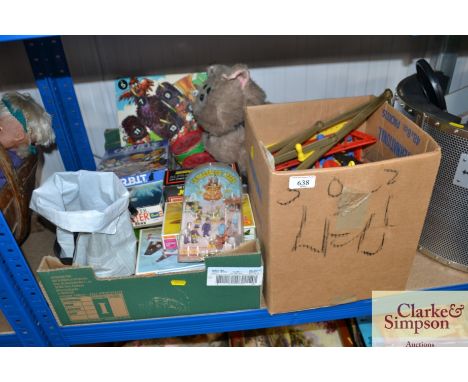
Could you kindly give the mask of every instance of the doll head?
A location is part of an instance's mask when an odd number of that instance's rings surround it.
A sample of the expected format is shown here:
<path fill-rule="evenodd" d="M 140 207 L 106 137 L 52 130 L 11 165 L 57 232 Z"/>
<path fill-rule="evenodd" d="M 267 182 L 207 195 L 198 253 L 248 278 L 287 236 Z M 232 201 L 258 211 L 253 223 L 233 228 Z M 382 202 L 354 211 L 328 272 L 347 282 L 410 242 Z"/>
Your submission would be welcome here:
<path fill-rule="evenodd" d="M 23 145 L 29 145 L 29 138 L 21 122 L 13 115 L 10 112 L 3 102 L 0 102 L 0 143 L 5 149 L 17 148 Z"/>
<path fill-rule="evenodd" d="M 12 148 L 20 150 L 19 154 L 24 157 L 27 153 L 29 145 L 33 144 L 46 147 L 51 145 L 55 140 L 55 135 L 51 127 L 51 116 L 37 103 L 33 99 L 30 95 L 16 92 L 6 93 L 2 98 L 0 104 L 0 127 L 2 128 L 0 132 L 0 141 L 6 148 Z M 4 133 L 2 138 L 1 133 Z"/>

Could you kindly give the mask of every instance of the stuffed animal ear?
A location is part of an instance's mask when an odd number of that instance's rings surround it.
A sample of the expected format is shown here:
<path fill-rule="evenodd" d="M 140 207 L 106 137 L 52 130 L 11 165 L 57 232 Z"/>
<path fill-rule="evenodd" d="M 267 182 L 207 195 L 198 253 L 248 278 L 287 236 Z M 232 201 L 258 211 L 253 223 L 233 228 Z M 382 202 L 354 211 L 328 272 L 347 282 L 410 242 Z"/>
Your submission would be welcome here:
<path fill-rule="evenodd" d="M 216 70 L 216 65 L 211 65 L 207 68 L 206 72 L 207 71 L 208 76 L 213 75 L 214 75 L 214 74 Z"/>
<path fill-rule="evenodd" d="M 235 79 L 239 81 L 241 85 L 241 87 L 243 90 L 248 82 L 249 82 L 250 78 L 250 73 L 248 69 L 244 67 L 244 68 L 234 70 L 231 74 L 227 75 L 225 73 L 222 77 L 228 80 L 233 80 Z"/>

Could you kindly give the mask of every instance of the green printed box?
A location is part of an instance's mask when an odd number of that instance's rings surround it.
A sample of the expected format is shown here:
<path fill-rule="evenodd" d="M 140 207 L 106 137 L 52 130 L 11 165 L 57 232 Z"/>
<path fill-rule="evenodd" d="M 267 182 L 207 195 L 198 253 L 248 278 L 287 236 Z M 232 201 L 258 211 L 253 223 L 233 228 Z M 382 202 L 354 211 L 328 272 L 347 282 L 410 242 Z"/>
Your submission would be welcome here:
<path fill-rule="evenodd" d="M 251 241 L 243 244 L 235 251 L 206 259 L 204 270 L 162 275 L 147 275 L 118 278 L 97 278 L 91 267 L 64 266 L 58 259 L 48 256 L 42 259 L 38 272 L 41 286 L 61 325 L 105 322 L 221 312 L 260 308 L 263 273 L 263 264 L 258 242 Z"/>

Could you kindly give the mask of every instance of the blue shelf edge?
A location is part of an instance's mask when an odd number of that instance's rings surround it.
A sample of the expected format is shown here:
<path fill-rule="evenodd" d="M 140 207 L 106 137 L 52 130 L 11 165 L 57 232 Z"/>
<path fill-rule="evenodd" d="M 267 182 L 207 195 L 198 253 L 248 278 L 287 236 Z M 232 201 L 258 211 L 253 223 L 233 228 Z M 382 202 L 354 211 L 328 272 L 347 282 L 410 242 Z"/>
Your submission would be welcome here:
<path fill-rule="evenodd" d="M 356 302 L 295 312 L 270 315 L 266 308 L 253 310 L 202 315 L 176 317 L 106 323 L 77 325 L 61 327 L 61 332 L 67 343 L 71 345 L 91 343 L 99 343 L 156 338 L 181 336 L 208 333 L 214 333 L 293 325 L 314 322 L 334 320 L 371 315 L 372 307 L 371 299 Z M 468 284 L 456 285 L 434 288 L 430 290 L 468 290 Z"/>
<path fill-rule="evenodd" d="M 10 333 L 6 334 L 0 334 L 0 347 L 18 347 L 22 346 L 22 344 L 18 338 L 15 333 Z"/>
<path fill-rule="evenodd" d="M 0 42 L 20 41 L 23 40 L 38 38 L 45 37 L 49 37 L 46 35 L 0 35 Z"/>

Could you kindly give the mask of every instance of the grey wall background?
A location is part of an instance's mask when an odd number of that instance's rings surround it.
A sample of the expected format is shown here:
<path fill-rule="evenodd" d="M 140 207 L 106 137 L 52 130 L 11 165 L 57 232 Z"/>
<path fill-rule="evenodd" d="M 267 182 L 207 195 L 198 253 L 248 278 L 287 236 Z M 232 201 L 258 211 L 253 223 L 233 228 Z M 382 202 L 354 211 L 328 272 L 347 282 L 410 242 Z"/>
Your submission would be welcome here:
<path fill-rule="evenodd" d="M 434 67 L 440 66 L 445 40 L 442 36 L 242 36 L 64 36 L 62 40 L 75 84 L 75 88 L 93 152 L 97 160 L 104 152 L 104 129 L 117 127 L 114 87 L 114 78 L 136 75 L 181 73 L 204 70 L 209 64 L 242 62 L 250 65 L 252 78 L 265 90 L 270 102 L 291 102 L 309 99 L 344 97 L 381 93 L 386 87 L 394 90 L 400 80 L 414 73 L 416 60 L 423 57 L 429 60 Z M 29 91 L 40 103 L 40 97 L 36 88 L 22 42 L 0 43 L 0 92 L 11 90 Z M 454 72 L 450 88 L 451 92 L 468 86 L 468 37 L 456 39 Z M 46 156 L 42 174 L 42 180 L 56 171 L 63 171 L 63 164 L 56 150 Z"/>

